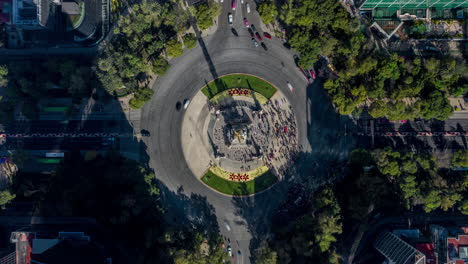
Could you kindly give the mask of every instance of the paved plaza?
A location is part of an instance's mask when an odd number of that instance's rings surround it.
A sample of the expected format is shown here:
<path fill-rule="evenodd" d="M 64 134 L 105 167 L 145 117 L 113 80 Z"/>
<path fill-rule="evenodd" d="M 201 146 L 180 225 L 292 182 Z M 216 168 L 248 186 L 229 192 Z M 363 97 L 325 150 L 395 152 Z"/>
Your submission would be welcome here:
<path fill-rule="evenodd" d="M 283 95 L 279 93 L 263 105 L 254 102 L 252 98 L 241 96 L 236 96 L 210 108 L 210 113 L 215 121 L 208 127 L 214 151 L 214 159 L 212 163 L 233 172 L 248 172 L 264 165 L 268 166 L 275 175 L 282 178 L 293 161 L 298 151 L 297 142 L 297 133 L 295 117 L 291 107 Z"/>

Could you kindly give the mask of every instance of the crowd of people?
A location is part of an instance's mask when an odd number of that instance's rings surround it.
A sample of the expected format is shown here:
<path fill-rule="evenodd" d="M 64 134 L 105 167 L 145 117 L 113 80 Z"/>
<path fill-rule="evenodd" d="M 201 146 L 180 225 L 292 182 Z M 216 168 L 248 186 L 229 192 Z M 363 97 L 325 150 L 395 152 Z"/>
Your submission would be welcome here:
<path fill-rule="evenodd" d="M 234 106 L 228 111 L 223 111 L 217 116 L 217 120 L 213 130 L 214 136 L 214 143 L 218 151 L 218 157 L 224 157 L 231 160 L 242 163 L 240 171 L 250 171 L 252 161 L 260 159 L 279 177 L 283 177 L 287 170 L 293 162 L 298 152 L 297 131 L 295 117 L 292 108 L 285 98 L 281 98 L 269 101 L 259 109 L 254 105 L 250 106 L 243 104 L 242 107 Z M 239 115 L 247 115 L 247 121 L 241 125 L 243 129 L 247 129 L 248 133 L 243 133 L 243 144 L 232 144 L 230 143 L 240 141 L 233 138 L 230 123 L 237 118 L 232 112 L 236 107 Z"/>

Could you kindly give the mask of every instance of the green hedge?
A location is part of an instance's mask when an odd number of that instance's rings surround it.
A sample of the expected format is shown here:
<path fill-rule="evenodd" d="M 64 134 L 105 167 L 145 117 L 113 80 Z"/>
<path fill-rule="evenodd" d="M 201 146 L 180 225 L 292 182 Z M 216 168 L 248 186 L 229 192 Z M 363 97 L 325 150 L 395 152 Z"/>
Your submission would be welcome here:
<path fill-rule="evenodd" d="M 202 181 L 214 189 L 225 194 L 232 195 L 248 195 L 256 193 L 264 190 L 276 183 L 278 181 L 276 176 L 269 171 L 260 176 L 257 177 L 253 180 L 245 182 L 236 182 L 227 180 L 220 177 L 210 171 L 209 171 L 202 177 Z"/>
<path fill-rule="evenodd" d="M 239 74 L 233 74 L 229 75 L 223 76 L 209 83 L 204 87 L 202 88 L 202 92 L 210 99 L 220 92 L 233 88 L 244 88 L 253 90 L 261 94 L 269 99 L 275 94 L 276 88 L 269 83 L 257 77 L 249 75 Z"/>

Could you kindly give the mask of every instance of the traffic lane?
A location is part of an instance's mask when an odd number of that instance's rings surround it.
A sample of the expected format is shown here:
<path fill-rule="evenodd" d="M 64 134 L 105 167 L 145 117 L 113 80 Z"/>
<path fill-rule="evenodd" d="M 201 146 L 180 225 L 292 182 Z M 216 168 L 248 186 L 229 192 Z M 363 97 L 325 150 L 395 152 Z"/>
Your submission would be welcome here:
<path fill-rule="evenodd" d="M 8 138 L 5 144 L 0 145 L 2 150 L 15 149 L 19 148 L 27 150 L 46 150 L 50 149 L 61 150 L 109 150 L 114 148 L 118 146 L 118 138 L 114 138 L 112 141 L 107 138 L 24 138 L 20 139 L 16 138 Z"/>
<path fill-rule="evenodd" d="M 117 132 L 130 131 L 133 129 L 128 125 L 128 121 L 124 120 L 86 120 L 82 121 L 78 120 L 63 121 L 53 120 L 34 120 L 34 121 L 6 123 L 1 126 L 2 130 L 7 133 L 55 133 L 55 132 L 59 133 L 88 132 Z"/>
<path fill-rule="evenodd" d="M 424 120 L 418 121 L 408 121 L 404 123 L 396 122 L 391 122 L 376 120 L 374 120 L 376 131 L 398 131 L 402 132 L 421 131 L 437 131 L 441 132 L 446 131 L 468 131 L 468 119 L 449 119 L 445 121 L 436 121 L 432 120 L 428 121 Z"/>

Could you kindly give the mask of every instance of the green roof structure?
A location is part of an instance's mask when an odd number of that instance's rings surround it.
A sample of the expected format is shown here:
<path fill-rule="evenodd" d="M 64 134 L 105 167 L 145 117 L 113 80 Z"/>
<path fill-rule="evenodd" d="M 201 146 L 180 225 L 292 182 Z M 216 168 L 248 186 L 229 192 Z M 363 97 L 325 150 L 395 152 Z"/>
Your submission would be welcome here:
<path fill-rule="evenodd" d="M 367 0 L 361 5 L 360 9 L 364 10 L 369 9 L 381 8 L 385 8 L 397 10 L 402 9 L 409 9 L 430 8 L 441 9 L 464 8 L 468 8 L 468 0 Z"/>

